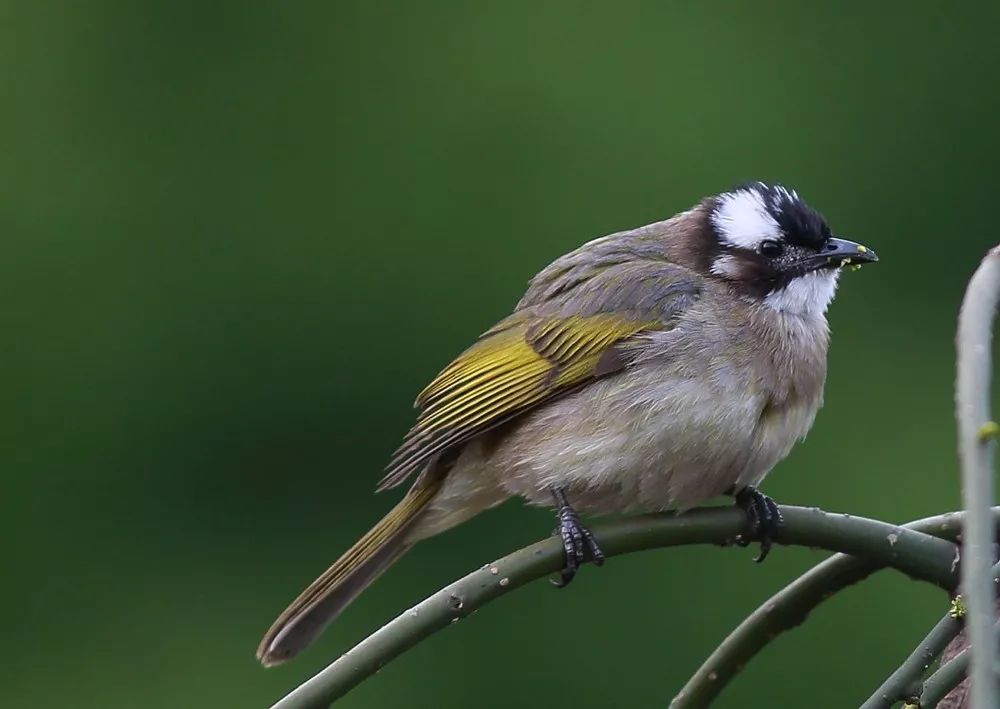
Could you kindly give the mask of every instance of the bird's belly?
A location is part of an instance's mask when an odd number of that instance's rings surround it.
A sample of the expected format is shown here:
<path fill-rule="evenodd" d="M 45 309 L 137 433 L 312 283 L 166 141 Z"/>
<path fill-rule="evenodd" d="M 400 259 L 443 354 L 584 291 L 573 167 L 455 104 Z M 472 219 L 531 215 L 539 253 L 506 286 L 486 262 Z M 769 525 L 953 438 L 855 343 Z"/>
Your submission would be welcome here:
<path fill-rule="evenodd" d="M 735 487 L 757 483 L 809 427 L 815 410 L 805 417 L 792 411 L 766 409 L 767 397 L 751 388 L 747 379 L 718 377 L 707 387 L 703 378 L 684 377 L 663 368 L 649 366 L 595 383 L 566 398 L 555 401 L 524 418 L 484 462 L 488 472 L 510 494 L 520 495 L 535 504 L 552 504 L 551 488 L 562 487 L 579 510 L 596 514 L 690 508 Z"/>

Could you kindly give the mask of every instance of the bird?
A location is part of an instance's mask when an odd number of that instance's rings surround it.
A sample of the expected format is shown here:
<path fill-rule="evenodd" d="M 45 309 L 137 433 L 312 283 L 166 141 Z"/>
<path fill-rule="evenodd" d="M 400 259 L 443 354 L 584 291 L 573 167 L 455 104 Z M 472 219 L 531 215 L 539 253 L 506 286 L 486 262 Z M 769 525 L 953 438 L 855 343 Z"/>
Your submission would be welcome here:
<path fill-rule="evenodd" d="M 727 494 L 747 515 L 749 534 L 737 540 L 758 539 L 762 562 L 782 521 L 776 502 L 758 490 L 763 478 L 811 428 L 823 400 L 829 333 L 826 315 L 843 269 L 877 261 L 874 250 L 834 235 L 826 219 L 788 186 L 753 181 L 705 198 L 669 219 L 595 239 L 558 258 L 535 276 L 515 308 L 445 367 L 415 399 L 420 415 L 391 459 L 378 491 L 409 483 L 409 489 L 394 508 L 299 595 L 266 632 L 256 653 L 263 666 L 279 665 L 307 647 L 354 598 L 418 542 L 449 529 L 512 497 L 555 509 L 565 561 L 556 585 L 567 586 L 583 563 L 605 561 L 598 541 L 579 515 L 682 511 Z"/>

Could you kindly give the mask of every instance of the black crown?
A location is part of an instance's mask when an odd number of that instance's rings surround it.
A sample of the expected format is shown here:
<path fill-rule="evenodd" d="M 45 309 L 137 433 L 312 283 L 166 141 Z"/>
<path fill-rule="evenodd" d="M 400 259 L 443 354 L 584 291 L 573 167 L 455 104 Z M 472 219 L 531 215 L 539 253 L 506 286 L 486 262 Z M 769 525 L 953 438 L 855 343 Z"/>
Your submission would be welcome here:
<path fill-rule="evenodd" d="M 735 189 L 740 190 L 751 190 L 760 194 L 769 212 L 777 222 L 787 242 L 798 245 L 815 248 L 819 247 L 833 235 L 825 218 L 817 211 L 804 202 L 795 191 L 778 184 L 773 185 L 762 182 L 751 182 Z"/>

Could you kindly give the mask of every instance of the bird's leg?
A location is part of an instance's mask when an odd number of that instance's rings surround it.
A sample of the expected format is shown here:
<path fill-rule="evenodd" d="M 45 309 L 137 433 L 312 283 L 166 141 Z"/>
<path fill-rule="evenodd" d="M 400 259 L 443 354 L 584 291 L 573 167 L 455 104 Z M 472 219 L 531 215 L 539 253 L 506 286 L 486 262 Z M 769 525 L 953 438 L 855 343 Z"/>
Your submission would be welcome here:
<path fill-rule="evenodd" d="M 748 520 L 750 536 L 760 538 L 760 554 L 753 560 L 759 563 L 766 558 L 771 548 L 774 534 L 783 521 L 779 508 L 772 498 L 760 492 L 756 487 L 748 486 L 734 494 L 735 504 L 745 512 Z M 736 543 L 741 546 L 747 546 L 751 543 L 750 539 L 741 534 L 736 538 Z"/>
<path fill-rule="evenodd" d="M 557 531 L 562 541 L 565 560 L 565 564 L 559 580 L 552 579 L 552 583 L 558 587 L 564 587 L 571 582 L 580 566 L 588 560 L 599 566 L 604 563 L 605 557 L 592 533 L 581 522 L 577 514 L 568 501 L 564 491 L 555 487 L 552 492 L 557 508 L 557 516 L 559 524 Z"/>

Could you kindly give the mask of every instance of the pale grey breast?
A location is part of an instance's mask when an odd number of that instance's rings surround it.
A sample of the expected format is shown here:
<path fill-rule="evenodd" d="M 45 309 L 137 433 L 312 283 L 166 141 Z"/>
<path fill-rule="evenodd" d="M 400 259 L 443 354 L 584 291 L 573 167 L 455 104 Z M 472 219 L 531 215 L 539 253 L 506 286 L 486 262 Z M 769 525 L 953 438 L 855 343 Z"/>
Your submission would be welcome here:
<path fill-rule="evenodd" d="M 551 487 L 564 487 L 577 509 L 597 513 L 686 509 L 737 487 L 758 483 L 810 428 L 822 400 L 828 336 L 825 319 L 787 315 L 754 305 L 720 310 L 710 295 L 692 308 L 672 331 L 649 333 L 637 362 L 630 368 L 528 414 L 478 469 L 500 483 L 506 493 L 520 495 L 535 504 L 551 504 Z"/>

